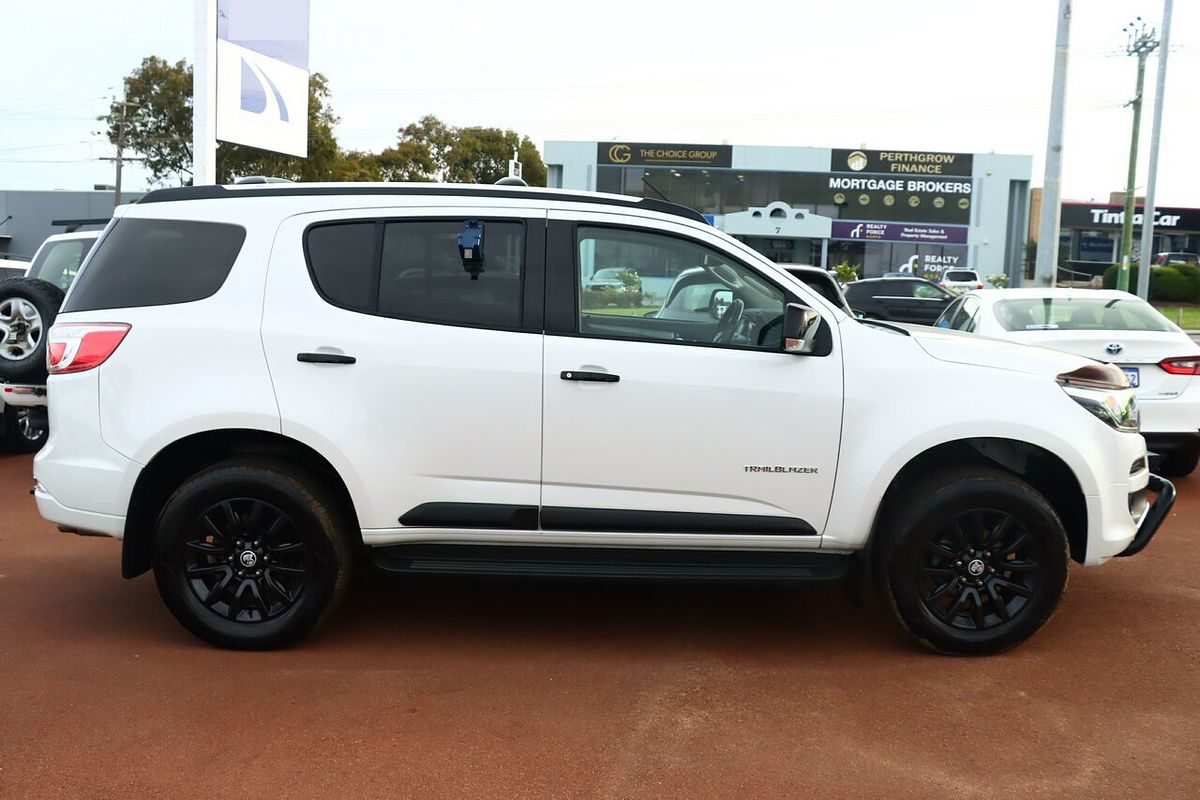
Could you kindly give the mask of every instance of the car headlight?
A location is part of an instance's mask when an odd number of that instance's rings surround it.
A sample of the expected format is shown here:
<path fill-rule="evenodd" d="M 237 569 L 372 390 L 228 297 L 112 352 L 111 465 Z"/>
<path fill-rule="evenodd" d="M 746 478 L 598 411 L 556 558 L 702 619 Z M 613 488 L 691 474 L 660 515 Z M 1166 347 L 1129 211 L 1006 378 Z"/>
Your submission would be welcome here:
<path fill-rule="evenodd" d="M 1124 373 L 1112 364 L 1097 364 L 1085 366 L 1071 372 L 1058 375 L 1057 380 L 1067 394 L 1087 411 L 1115 430 L 1136 433 L 1140 429 L 1139 412 L 1135 396 Z"/>

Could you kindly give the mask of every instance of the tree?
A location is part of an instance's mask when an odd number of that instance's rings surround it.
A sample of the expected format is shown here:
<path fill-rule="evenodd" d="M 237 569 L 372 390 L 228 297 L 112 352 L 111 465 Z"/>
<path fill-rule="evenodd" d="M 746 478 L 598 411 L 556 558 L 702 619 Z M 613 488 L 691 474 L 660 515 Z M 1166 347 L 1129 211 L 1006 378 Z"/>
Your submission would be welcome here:
<path fill-rule="evenodd" d="M 122 104 L 115 100 L 108 114 L 101 118 L 107 125 L 108 139 L 115 145 L 121 137 L 121 128 L 123 123 L 125 147 L 144 156 L 146 165 L 156 182 L 176 181 L 189 184 L 192 170 L 192 68 L 183 59 L 172 65 L 158 56 L 148 56 L 124 81 L 126 106 L 122 124 Z"/>
<path fill-rule="evenodd" d="M 544 186 L 546 182 L 546 169 L 538 149 L 528 137 L 523 137 L 511 130 L 481 127 L 452 128 L 431 114 L 399 130 L 397 144 L 375 156 L 382 180 L 419 181 L 436 180 L 471 183 L 492 183 L 508 175 L 508 162 L 516 149 L 523 168 L 523 177 L 529 185 Z"/>
<path fill-rule="evenodd" d="M 124 81 L 125 94 L 124 143 L 127 148 L 142 155 L 155 183 L 191 184 L 193 159 L 192 148 L 193 69 L 184 59 L 172 64 L 156 56 L 149 56 Z M 339 120 L 330 107 L 328 82 L 321 73 L 312 73 L 309 83 L 308 158 L 300 158 L 230 143 L 219 142 L 217 152 L 217 180 L 223 184 L 246 175 L 268 175 L 298 180 L 378 180 L 379 176 L 368 163 L 364 165 L 361 153 L 346 153 L 340 150 L 333 129 Z M 103 120 L 107 123 L 109 141 L 116 144 L 121 135 L 122 103 L 115 100 Z"/>

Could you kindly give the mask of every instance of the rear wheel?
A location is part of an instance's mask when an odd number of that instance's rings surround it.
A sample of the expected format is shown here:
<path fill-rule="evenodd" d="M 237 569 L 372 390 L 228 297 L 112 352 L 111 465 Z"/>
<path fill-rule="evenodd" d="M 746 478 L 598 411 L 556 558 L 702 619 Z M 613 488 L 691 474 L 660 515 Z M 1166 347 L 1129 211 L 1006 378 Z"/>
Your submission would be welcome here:
<path fill-rule="evenodd" d="M 887 531 L 876 548 L 875 570 L 881 591 L 902 626 L 921 644 L 937 652 L 966 655 L 993 654 L 1017 645 L 1035 633 L 1051 617 L 1066 587 L 1069 557 L 1067 537 L 1056 512 L 1034 488 L 1005 472 L 979 468 L 942 473 L 910 487 L 885 522 Z"/>
<path fill-rule="evenodd" d="M 38 451 L 45 443 L 48 437 L 48 427 L 39 418 L 33 409 L 8 406 L 4 408 L 4 448 L 10 452 L 29 453 Z"/>
<path fill-rule="evenodd" d="M 168 501 L 159 517 L 154 538 L 154 572 L 161 597 L 177 619 L 194 634 L 214 644 L 235 649 L 268 649 L 287 645 L 307 634 L 335 608 L 346 588 L 352 559 L 348 539 L 351 532 L 342 505 L 322 489 L 319 481 L 289 465 L 269 461 L 226 462 L 202 471 L 186 481 Z"/>
<path fill-rule="evenodd" d="M 1182 477 L 1191 473 L 1200 462 L 1200 445 L 1190 444 L 1182 448 L 1168 451 L 1160 456 L 1158 468 L 1162 475 L 1169 477 Z"/>

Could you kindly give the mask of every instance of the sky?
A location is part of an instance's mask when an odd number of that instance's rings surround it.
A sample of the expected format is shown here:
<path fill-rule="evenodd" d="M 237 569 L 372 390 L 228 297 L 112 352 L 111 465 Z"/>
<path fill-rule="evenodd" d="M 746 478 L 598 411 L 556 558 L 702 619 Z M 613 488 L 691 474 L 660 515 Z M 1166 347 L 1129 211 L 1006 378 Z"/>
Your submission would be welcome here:
<path fill-rule="evenodd" d="M 394 142 L 398 128 L 430 113 L 451 124 L 513 128 L 538 143 L 561 139 L 800 146 L 1027 154 L 1034 157 L 1032 186 L 1043 182 L 1057 8 L 1056 0 L 794 0 L 790 2 L 488 2 L 484 0 L 311 0 L 311 68 L 327 76 L 341 146 L 376 151 Z M 0 189 L 83 189 L 113 181 L 112 151 L 95 119 L 145 55 L 193 60 L 193 0 L 54 0 L 1 0 L 6 11 L 0 33 Z M 1140 14 L 1150 26 L 1161 28 L 1162 0 L 1074 0 L 1072 16 L 1062 183 L 1064 199 L 1101 201 L 1126 185 L 1137 59 L 1126 55 L 1123 27 Z M 1200 1 L 1174 0 L 1156 200 L 1159 206 L 1200 207 Z M 1148 60 L 1137 188 L 1145 193 L 1158 54 Z M 125 170 L 125 187 L 146 188 L 150 178 L 140 166 Z"/>

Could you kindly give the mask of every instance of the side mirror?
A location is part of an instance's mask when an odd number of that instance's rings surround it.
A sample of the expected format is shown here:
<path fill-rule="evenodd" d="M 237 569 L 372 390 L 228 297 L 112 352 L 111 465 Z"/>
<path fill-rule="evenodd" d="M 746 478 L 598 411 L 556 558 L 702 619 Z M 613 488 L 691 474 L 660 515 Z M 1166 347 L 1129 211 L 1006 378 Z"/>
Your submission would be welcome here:
<path fill-rule="evenodd" d="M 708 309 L 710 316 L 717 320 L 721 319 L 730 305 L 733 301 L 734 297 L 732 290 L 724 289 L 717 289 L 712 291 Z"/>
<path fill-rule="evenodd" d="M 783 352 L 798 354 L 810 354 L 814 352 L 816 336 L 821 323 L 821 318 L 818 312 L 805 306 L 794 303 L 788 303 L 785 310 L 783 336 Z"/>

